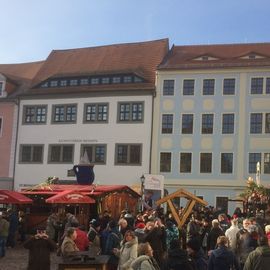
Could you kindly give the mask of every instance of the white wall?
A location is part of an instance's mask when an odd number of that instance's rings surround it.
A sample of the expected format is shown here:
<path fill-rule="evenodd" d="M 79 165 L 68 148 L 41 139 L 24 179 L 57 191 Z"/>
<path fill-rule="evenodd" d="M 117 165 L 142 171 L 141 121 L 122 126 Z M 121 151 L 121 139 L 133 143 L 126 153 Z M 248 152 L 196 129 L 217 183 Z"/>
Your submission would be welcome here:
<path fill-rule="evenodd" d="M 139 183 L 141 174 L 149 172 L 150 143 L 151 131 L 152 96 L 124 96 L 122 97 L 107 97 L 59 99 L 22 100 L 20 106 L 19 128 L 18 135 L 16 163 L 15 178 L 15 189 L 30 184 L 37 184 L 45 180 L 49 176 L 57 176 L 61 179 L 74 179 L 67 176 L 67 170 L 72 168 L 73 164 L 47 164 L 48 156 L 48 144 L 54 144 L 70 143 L 75 145 L 74 157 L 74 165 L 80 161 L 80 144 L 107 144 L 107 161 L 105 165 L 95 165 L 94 169 L 95 175 L 95 183 L 102 184 L 121 184 L 130 185 Z M 142 166 L 114 166 L 115 143 L 140 143 L 143 145 L 142 150 Z M 117 124 L 117 103 L 121 101 L 144 101 L 144 119 L 143 123 Z M 96 124 L 83 124 L 83 111 L 85 103 L 98 103 L 103 102 L 109 103 L 109 122 Z M 55 124 L 51 125 L 51 112 L 53 104 L 68 104 L 71 103 L 77 103 L 77 124 Z M 39 104 L 48 104 L 47 125 L 22 125 L 23 105 L 37 105 Z M 44 144 L 44 157 L 43 164 L 19 164 L 19 148 L 20 144 Z"/>

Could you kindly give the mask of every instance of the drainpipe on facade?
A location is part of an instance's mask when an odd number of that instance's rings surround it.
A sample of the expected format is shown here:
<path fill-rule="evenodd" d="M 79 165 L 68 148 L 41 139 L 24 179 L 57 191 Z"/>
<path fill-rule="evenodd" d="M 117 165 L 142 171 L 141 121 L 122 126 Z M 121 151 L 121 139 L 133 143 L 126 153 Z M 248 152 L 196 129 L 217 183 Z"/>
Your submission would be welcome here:
<path fill-rule="evenodd" d="M 13 164 L 14 162 L 13 167 L 13 177 L 12 186 L 12 190 L 14 190 L 15 186 L 15 179 L 16 163 L 17 147 L 18 130 L 19 126 L 19 119 L 20 103 L 19 98 L 16 98 L 15 100 L 15 104 L 17 107 L 17 120 L 16 118 L 17 122 L 16 125 L 15 142 L 14 157 Z"/>
<path fill-rule="evenodd" d="M 152 107 L 151 124 L 151 128 L 150 145 L 150 150 L 149 167 L 149 174 L 151 174 L 151 169 L 152 153 L 152 149 L 153 133 L 153 128 L 154 122 L 153 124 L 154 114 L 154 99 L 156 96 L 156 86 L 155 84 L 155 89 L 152 95 Z M 157 82 L 157 74 L 156 72 L 156 77 L 155 81 Z"/>

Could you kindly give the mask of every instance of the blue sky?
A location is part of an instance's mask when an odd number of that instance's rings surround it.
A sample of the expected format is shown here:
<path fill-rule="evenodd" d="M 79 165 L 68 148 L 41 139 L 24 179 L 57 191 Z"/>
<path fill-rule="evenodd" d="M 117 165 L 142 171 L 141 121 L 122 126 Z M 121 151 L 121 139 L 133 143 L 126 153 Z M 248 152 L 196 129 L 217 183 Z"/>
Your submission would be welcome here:
<path fill-rule="evenodd" d="M 169 38 L 170 45 L 238 43 L 270 42 L 270 24 L 269 20 L 270 0 L 132 0 L 47 0 L 43 1 L 37 0 L 0 0 L 1 13 L 0 20 L 1 29 L 0 48 L 0 63 L 14 63 L 44 60 L 53 49 L 61 49 L 87 47 L 111 44 L 144 41 L 165 38 Z"/>

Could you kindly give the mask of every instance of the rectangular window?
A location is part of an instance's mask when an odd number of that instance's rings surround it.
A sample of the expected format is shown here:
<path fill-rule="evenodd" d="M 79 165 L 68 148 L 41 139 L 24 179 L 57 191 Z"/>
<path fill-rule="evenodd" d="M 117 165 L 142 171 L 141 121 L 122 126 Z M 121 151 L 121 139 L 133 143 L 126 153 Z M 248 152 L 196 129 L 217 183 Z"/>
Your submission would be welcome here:
<path fill-rule="evenodd" d="M 20 145 L 20 149 L 19 160 L 20 163 L 42 163 L 43 161 L 43 145 Z"/>
<path fill-rule="evenodd" d="M 215 80 L 213 79 L 204 79 L 203 82 L 203 95 L 214 95 Z"/>
<path fill-rule="evenodd" d="M 99 84 L 99 78 L 92 78 L 91 80 L 91 84 L 94 85 Z"/>
<path fill-rule="evenodd" d="M 212 153 L 201 153 L 200 156 L 200 173 L 211 173 L 212 171 Z"/>
<path fill-rule="evenodd" d="M 0 96 L 3 96 L 3 94 L 4 88 L 3 90 L 4 86 L 4 83 L 0 81 Z"/>
<path fill-rule="evenodd" d="M 270 78 L 266 78 L 266 94 L 270 94 Z"/>
<path fill-rule="evenodd" d="M 163 96 L 170 96 L 174 95 L 174 80 L 164 80 L 163 83 Z"/>
<path fill-rule="evenodd" d="M 194 95 L 194 90 L 195 80 L 189 79 L 191 80 L 184 80 L 183 83 L 183 95 Z"/>
<path fill-rule="evenodd" d="M 223 212 L 226 213 L 228 212 L 228 197 L 216 197 L 216 208 L 221 209 L 222 209 Z"/>
<path fill-rule="evenodd" d="M 85 108 L 84 109 L 85 113 L 84 118 L 84 122 L 87 122 L 91 123 L 96 122 L 108 122 L 108 104 L 98 103 L 96 104 L 85 104 Z"/>
<path fill-rule="evenodd" d="M 173 114 L 163 114 L 162 117 L 162 134 L 171 134 L 173 131 Z"/>
<path fill-rule="evenodd" d="M 2 136 L 3 124 L 3 119 L 4 118 L 0 117 L 0 138 Z"/>
<path fill-rule="evenodd" d="M 73 79 L 71 80 L 70 81 L 70 86 L 77 86 L 78 84 L 78 80 L 77 79 Z"/>
<path fill-rule="evenodd" d="M 53 113 L 52 122 L 55 123 L 74 123 L 76 122 L 77 112 L 77 105 L 75 104 L 66 104 L 62 105 L 53 105 Z"/>
<path fill-rule="evenodd" d="M 58 85 L 58 81 L 56 80 L 54 80 L 50 82 L 50 87 L 57 87 Z"/>
<path fill-rule="evenodd" d="M 251 78 L 251 94 L 263 94 L 263 78 Z"/>
<path fill-rule="evenodd" d="M 221 173 L 232 173 L 233 171 L 233 153 L 221 153 Z"/>
<path fill-rule="evenodd" d="M 87 78 L 84 78 L 80 80 L 80 85 L 88 85 L 89 81 Z"/>
<path fill-rule="evenodd" d="M 109 84 L 110 82 L 110 78 L 108 77 L 104 77 L 101 79 L 101 83 L 104 84 Z"/>
<path fill-rule="evenodd" d="M 270 133 L 270 113 L 266 113 L 265 116 L 265 133 Z"/>
<path fill-rule="evenodd" d="M 223 84 L 223 95 L 235 95 L 235 79 L 224 79 Z"/>
<path fill-rule="evenodd" d="M 46 123 L 47 115 L 47 106 L 45 105 L 36 105 L 32 106 L 24 106 L 23 109 L 23 123 L 26 124 L 44 124 Z"/>
<path fill-rule="evenodd" d="M 85 152 L 87 153 L 90 163 L 99 164 L 105 164 L 106 162 L 106 145 L 82 145 L 81 148 L 81 156 L 83 156 Z"/>
<path fill-rule="evenodd" d="M 117 83 L 121 83 L 121 77 L 113 77 L 112 79 L 112 83 L 116 84 Z"/>
<path fill-rule="evenodd" d="M 118 165 L 141 165 L 142 151 L 142 145 L 140 144 L 116 144 L 115 157 L 115 164 Z"/>
<path fill-rule="evenodd" d="M 144 106 L 143 102 L 132 102 L 128 103 L 119 103 L 118 106 L 118 121 L 121 122 L 142 122 L 143 120 L 143 116 Z"/>
<path fill-rule="evenodd" d="M 126 83 L 131 83 L 132 81 L 132 76 L 124 76 L 123 78 L 123 82 Z"/>
<path fill-rule="evenodd" d="M 204 134 L 213 134 L 213 127 L 214 115 L 212 114 L 203 114 L 202 117 L 202 128 L 201 133 Z"/>
<path fill-rule="evenodd" d="M 270 174 L 270 153 L 264 153 L 264 174 Z"/>
<path fill-rule="evenodd" d="M 260 162 L 261 164 L 261 153 L 249 153 L 249 173 L 256 173 L 257 171 L 257 163 Z"/>
<path fill-rule="evenodd" d="M 161 153 L 160 154 L 160 172 L 171 172 L 171 153 L 163 152 Z"/>
<path fill-rule="evenodd" d="M 250 116 L 250 133 L 253 134 L 261 134 L 262 132 L 262 120 L 263 114 L 261 113 L 251 113 Z"/>
<path fill-rule="evenodd" d="M 180 153 L 180 173 L 191 173 L 192 157 L 192 153 Z"/>
<path fill-rule="evenodd" d="M 193 114 L 183 114 L 182 117 L 182 134 L 192 134 L 193 132 Z"/>
<path fill-rule="evenodd" d="M 60 82 L 60 86 L 63 87 L 67 86 L 67 80 L 61 80 Z"/>
<path fill-rule="evenodd" d="M 233 134 L 234 132 L 234 114 L 223 114 L 222 117 L 222 134 Z"/>
<path fill-rule="evenodd" d="M 73 163 L 74 149 L 74 145 L 62 145 L 58 144 L 56 145 L 49 145 L 49 149 L 48 162 L 51 163 Z"/>

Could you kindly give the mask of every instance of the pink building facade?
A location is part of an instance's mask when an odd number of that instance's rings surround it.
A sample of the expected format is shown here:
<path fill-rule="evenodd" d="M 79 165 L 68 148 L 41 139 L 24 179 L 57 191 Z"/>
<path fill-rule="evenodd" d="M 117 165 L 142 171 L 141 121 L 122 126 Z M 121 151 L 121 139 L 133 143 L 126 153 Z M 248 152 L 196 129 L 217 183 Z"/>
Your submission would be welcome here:
<path fill-rule="evenodd" d="M 17 126 L 17 106 L 15 102 L 9 101 L 5 102 L 1 101 L 0 104 L 0 189 L 12 189 L 13 185 L 14 168 L 15 146 Z"/>

